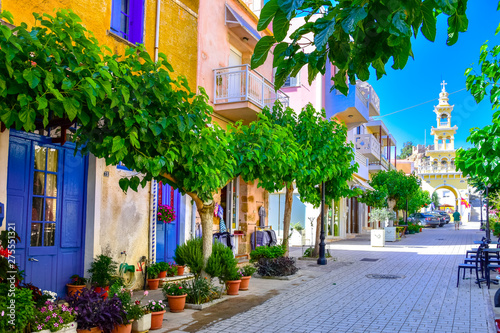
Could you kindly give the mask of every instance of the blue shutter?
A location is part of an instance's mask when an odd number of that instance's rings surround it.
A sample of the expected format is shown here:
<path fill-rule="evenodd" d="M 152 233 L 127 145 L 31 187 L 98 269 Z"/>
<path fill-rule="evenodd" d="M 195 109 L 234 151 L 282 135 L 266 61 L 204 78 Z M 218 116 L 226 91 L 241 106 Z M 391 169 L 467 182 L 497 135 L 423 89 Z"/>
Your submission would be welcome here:
<path fill-rule="evenodd" d="M 138 43 L 143 43 L 143 34 L 144 12 L 144 0 L 130 0 L 130 24 L 129 41 L 135 44 Z"/>
<path fill-rule="evenodd" d="M 119 34 L 120 28 L 120 19 L 121 1 L 123 0 L 112 0 L 111 21 L 111 26 L 110 24 L 111 31 L 121 36 L 120 32 Z"/>

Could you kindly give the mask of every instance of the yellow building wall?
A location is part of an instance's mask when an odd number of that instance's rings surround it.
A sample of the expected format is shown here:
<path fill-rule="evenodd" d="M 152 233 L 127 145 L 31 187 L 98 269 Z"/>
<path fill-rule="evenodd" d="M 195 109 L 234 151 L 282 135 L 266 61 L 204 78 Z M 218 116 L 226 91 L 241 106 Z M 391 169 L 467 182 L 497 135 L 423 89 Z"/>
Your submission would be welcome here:
<path fill-rule="evenodd" d="M 116 166 L 105 166 L 104 160 L 99 159 L 94 171 L 99 175 L 96 179 L 96 193 L 100 193 L 102 199 L 95 203 L 98 221 L 94 221 L 94 244 L 86 243 L 86 256 L 85 265 L 87 269 L 91 258 L 102 253 L 110 256 L 119 263 L 125 262 L 135 266 L 142 256 L 149 257 L 150 190 L 150 184 L 136 192 L 129 190 L 125 195 L 118 185 L 119 179 L 125 176 L 131 177 L 135 172 L 119 170 Z M 161 0 L 159 52 L 166 54 L 177 75 L 185 75 L 192 89 L 196 88 L 197 64 L 197 40 L 198 0 Z M 111 19 L 111 0 L 70 0 L 66 1 L 48 0 L 25 1 L 3 0 L 0 9 L 10 11 L 14 17 L 14 24 L 19 25 L 22 21 L 32 26 L 35 22 L 32 13 L 46 13 L 53 16 L 57 9 L 72 9 L 82 20 L 82 24 L 95 35 L 100 44 L 108 46 L 115 54 L 123 54 L 130 43 L 109 34 Z M 145 0 L 144 44 L 152 59 L 154 55 L 156 12 L 156 1 Z M 0 156 L 6 156 L 8 149 L 8 131 L 0 135 Z M 141 272 L 136 272 L 136 281 L 135 288 L 141 288 L 143 279 Z M 0 159 L 0 166 L 4 166 L 8 159 Z M 0 201 L 7 195 L 0 189 Z M 0 185 L 6 182 L 5 177 L 0 177 Z M 120 254 L 126 250 L 127 256 Z M 7 186 L 0 186 L 3 189 Z"/>
<path fill-rule="evenodd" d="M 161 5 L 159 51 L 166 54 L 177 75 L 182 74 L 186 76 L 192 89 L 196 88 L 197 48 L 197 17 L 199 0 L 160 0 Z M 123 54 L 129 44 L 118 39 L 108 33 L 111 22 L 111 14 L 112 0 L 38 0 L 30 1 L 2 0 L 1 9 L 6 10 L 13 14 L 15 26 L 25 21 L 31 27 L 35 22 L 32 13 L 46 13 L 53 16 L 58 9 L 72 9 L 82 20 L 82 24 L 98 39 L 100 43 L 109 47 L 114 53 Z M 145 0 L 144 45 L 153 59 L 154 52 L 156 13 L 156 1 Z"/>

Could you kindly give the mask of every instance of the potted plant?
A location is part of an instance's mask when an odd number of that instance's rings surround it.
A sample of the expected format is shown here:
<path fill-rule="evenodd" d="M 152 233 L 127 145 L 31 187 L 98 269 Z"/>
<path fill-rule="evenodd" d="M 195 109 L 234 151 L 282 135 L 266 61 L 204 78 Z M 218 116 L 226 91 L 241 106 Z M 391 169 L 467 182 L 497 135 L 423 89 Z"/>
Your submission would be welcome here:
<path fill-rule="evenodd" d="M 149 329 L 153 330 L 162 328 L 163 322 L 163 317 L 166 310 L 165 311 L 166 305 L 160 300 L 161 301 L 156 301 L 150 300 L 146 306 L 145 305 L 146 310 L 151 312 L 151 328 Z"/>
<path fill-rule="evenodd" d="M 71 282 L 67 284 L 66 283 L 67 289 L 67 296 L 71 296 L 76 292 L 86 287 L 87 279 L 83 277 L 81 277 L 77 274 L 70 276 Z"/>
<path fill-rule="evenodd" d="M 143 313 L 142 309 L 139 304 L 132 302 L 132 298 L 131 291 L 124 288 L 119 282 L 115 282 L 111 287 L 109 291 L 110 295 L 117 297 L 121 301 L 121 306 L 124 312 L 123 315 L 123 323 L 116 325 L 112 331 L 112 333 L 130 333 L 132 329 L 132 323 L 142 317 Z"/>
<path fill-rule="evenodd" d="M 15 318 L 12 318 L 5 313 L 4 317 L 0 315 L 0 332 L 22 332 L 34 316 L 35 312 L 35 302 L 34 302 L 31 289 L 25 288 L 17 288 L 14 296 L 10 298 L 10 302 L 15 301 Z M 9 300 L 7 297 L 8 296 L 11 283 L 0 283 L 0 304 L 3 311 L 4 308 L 6 313 Z"/>
<path fill-rule="evenodd" d="M 155 264 L 158 266 L 159 271 L 158 278 L 164 278 L 167 276 L 167 272 L 169 268 L 169 264 L 165 262 L 159 262 Z"/>
<path fill-rule="evenodd" d="M 148 331 L 151 327 L 151 311 L 144 307 L 141 307 L 141 302 L 144 297 L 148 296 L 149 291 L 145 290 L 143 296 L 140 300 L 135 300 L 135 304 L 139 306 L 142 312 L 142 316 L 132 322 L 132 331 L 135 332 L 143 332 Z"/>
<path fill-rule="evenodd" d="M 169 277 L 173 277 L 177 275 L 178 275 L 178 269 L 176 264 L 174 261 L 173 263 L 169 262 L 168 264 L 167 275 Z"/>
<path fill-rule="evenodd" d="M 159 205 L 158 208 L 157 217 L 157 221 L 166 223 L 170 223 L 174 221 L 176 217 L 175 211 L 172 206 L 166 205 Z"/>
<path fill-rule="evenodd" d="M 245 265 L 239 270 L 241 275 L 241 282 L 239 288 L 239 290 L 248 290 L 249 286 L 249 282 L 251 278 L 251 277 L 256 271 L 256 270 L 255 266 L 251 265 Z"/>
<path fill-rule="evenodd" d="M 50 301 L 46 301 L 45 305 L 35 310 L 35 314 L 31 321 L 32 328 L 44 332 L 47 330 L 50 332 L 54 332 L 58 331 L 61 332 L 76 333 L 76 328 L 75 317 L 77 313 L 72 307 L 68 307 L 64 304 L 60 307 L 56 304 Z"/>
<path fill-rule="evenodd" d="M 194 238 L 189 240 L 184 244 L 178 245 L 176 248 L 175 253 L 173 258 L 178 265 L 186 265 L 195 278 L 199 277 L 204 267 L 203 248 L 203 242 L 201 238 Z"/>
<path fill-rule="evenodd" d="M 187 247 L 186 245 L 176 246 L 175 252 L 173 258 L 174 259 L 177 266 L 177 275 L 181 276 L 184 275 L 184 272 L 186 264 L 185 258 L 186 256 L 185 252 L 186 252 Z"/>
<path fill-rule="evenodd" d="M 163 295 L 167 298 L 170 310 L 170 312 L 183 312 L 184 310 L 186 298 L 187 295 L 181 284 L 175 283 L 167 283 L 163 288 Z"/>
<path fill-rule="evenodd" d="M 147 267 L 147 274 L 148 278 L 147 280 L 148 286 L 150 290 L 154 290 L 158 289 L 160 279 L 158 277 L 160 270 L 158 266 L 158 264 L 152 264 Z"/>
<path fill-rule="evenodd" d="M 212 250 L 212 253 L 207 261 L 207 265 L 205 269 L 206 272 L 213 277 L 218 277 L 221 284 L 225 283 L 228 291 L 227 295 L 238 295 L 239 286 L 241 281 L 241 275 L 237 268 L 237 260 L 235 259 L 231 249 L 218 242 L 214 242 Z"/>
<path fill-rule="evenodd" d="M 108 295 L 109 286 L 117 270 L 117 262 L 113 261 L 111 257 L 101 254 L 94 259 L 88 272 L 91 275 L 90 278 L 91 283 L 97 293 L 101 293 L 105 299 Z"/>
<path fill-rule="evenodd" d="M 100 331 L 110 332 L 118 325 L 123 324 L 125 315 L 121 302 L 116 296 L 112 296 L 105 299 L 102 295 L 94 290 L 85 288 L 68 297 L 67 295 L 66 300 L 71 308 L 77 309 L 77 313 L 75 319 L 78 326 L 77 330 L 79 333 L 102 332 Z"/>

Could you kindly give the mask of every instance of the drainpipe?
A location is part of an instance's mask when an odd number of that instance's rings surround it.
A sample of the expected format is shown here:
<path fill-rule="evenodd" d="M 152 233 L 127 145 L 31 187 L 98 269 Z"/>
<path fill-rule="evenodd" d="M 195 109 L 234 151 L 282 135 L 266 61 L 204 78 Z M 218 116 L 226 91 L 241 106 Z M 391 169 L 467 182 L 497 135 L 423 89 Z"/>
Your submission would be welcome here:
<path fill-rule="evenodd" d="M 156 22 L 155 37 L 154 56 L 154 61 L 157 62 L 158 60 L 159 37 L 160 21 L 160 8 L 161 0 L 157 0 L 156 5 Z"/>
<path fill-rule="evenodd" d="M 192 202 L 192 208 L 191 225 L 191 239 L 194 239 L 195 237 L 196 219 L 196 204 L 193 199 Z"/>

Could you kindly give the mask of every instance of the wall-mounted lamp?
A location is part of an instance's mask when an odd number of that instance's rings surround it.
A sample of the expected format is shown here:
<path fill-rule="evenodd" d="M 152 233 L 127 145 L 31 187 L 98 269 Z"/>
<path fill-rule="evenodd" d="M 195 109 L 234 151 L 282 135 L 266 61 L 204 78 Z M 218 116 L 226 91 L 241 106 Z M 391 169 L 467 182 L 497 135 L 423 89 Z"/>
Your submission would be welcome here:
<path fill-rule="evenodd" d="M 353 115 L 348 115 L 348 118 L 353 118 Z"/>
<path fill-rule="evenodd" d="M 249 41 L 248 37 L 244 37 L 241 39 L 245 42 L 248 42 Z"/>

